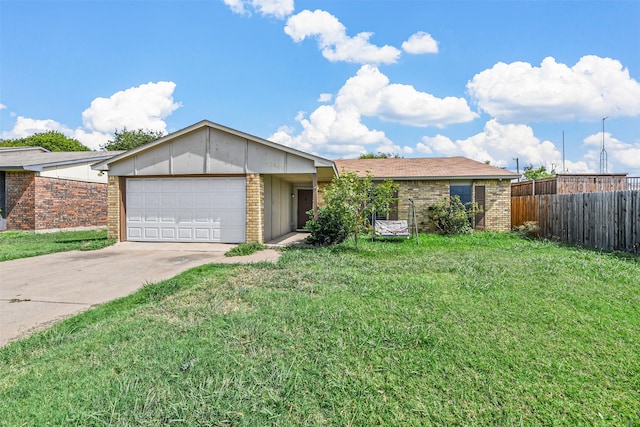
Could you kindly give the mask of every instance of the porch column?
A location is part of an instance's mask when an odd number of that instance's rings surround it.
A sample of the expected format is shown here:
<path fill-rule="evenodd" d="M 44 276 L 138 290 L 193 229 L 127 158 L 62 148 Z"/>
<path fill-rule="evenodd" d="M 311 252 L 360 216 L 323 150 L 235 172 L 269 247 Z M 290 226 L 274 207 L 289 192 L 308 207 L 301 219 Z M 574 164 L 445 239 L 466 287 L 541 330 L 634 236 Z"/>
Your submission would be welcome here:
<path fill-rule="evenodd" d="M 312 204 L 313 206 L 313 213 L 314 219 L 316 219 L 317 221 L 318 215 L 318 190 L 317 173 L 313 173 L 312 176 L 313 198 Z"/>
<path fill-rule="evenodd" d="M 256 173 L 254 174 L 247 174 L 246 179 L 246 232 L 245 239 L 247 243 L 254 242 L 264 243 L 264 176 Z"/>

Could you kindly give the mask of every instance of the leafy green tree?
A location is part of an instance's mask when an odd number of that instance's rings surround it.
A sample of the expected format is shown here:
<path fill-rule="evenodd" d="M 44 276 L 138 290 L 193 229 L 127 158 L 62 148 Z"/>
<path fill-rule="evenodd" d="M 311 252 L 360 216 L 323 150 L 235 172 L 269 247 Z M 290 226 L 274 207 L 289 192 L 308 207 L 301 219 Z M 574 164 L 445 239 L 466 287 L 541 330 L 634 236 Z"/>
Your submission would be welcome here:
<path fill-rule="evenodd" d="M 129 150 L 153 141 L 163 136 L 165 132 L 146 129 L 139 129 L 132 131 L 126 129 L 126 127 L 121 131 L 116 130 L 114 138 L 101 146 L 102 150 L 110 151 Z"/>
<path fill-rule="evenodd" d="M 358 159 L 375 159 L 396 158 L 402 158 L 398 155 L 400 154 L 378 152 L 377 154 L 375 153 L 369 153 L 361 154 Z"/>
<path fill-rule="evenodd" d="M 41 147 L 51 151 L 61 152 L 68 151 L 90 151 L 90 149 L 75 139 L 66 136 L 60 132 L 56 131 L 47 131 L 49 132 L 37 133 L 28 137 L 15 139 L 3 140 L 0 141 L 0 147 L 19 147 L 23 146 L 36 147 Z"/>
<path fill-rule="evenodd" d="M 535 169 L 532 164 L 524 167 L 523 176 L 525 180 L 534 180 L 553 177 L 556 173 L 554 169 L 550 172 L 547 171 L 545 166 L 543 165 Z"/>
<path fill-rule="evenodd" d="M 334 178 L 326 190 L 324 198 L 326 209 L 330 211 L 325 213 L 330 222 L 336 223 L 336 218 L 341 219 L 346 230 L 353 234 L 356 248 L 358 248 L 358 234 L 365 232 L 371 227 L 370 218 L 374 212 L 383 215 L 388 214 L 395 199 L 394 194 L 398 189 L 398 185 L 393 183 L 392 179 L 386 179 L 381 182 L 373 182 L 372 177 L 369 173 L 363 178 L 359 177 L 356 173 L 343 171 L 339 177 Z M 313 230 L 315 225 L 312 221 L 308 228 Z"/>

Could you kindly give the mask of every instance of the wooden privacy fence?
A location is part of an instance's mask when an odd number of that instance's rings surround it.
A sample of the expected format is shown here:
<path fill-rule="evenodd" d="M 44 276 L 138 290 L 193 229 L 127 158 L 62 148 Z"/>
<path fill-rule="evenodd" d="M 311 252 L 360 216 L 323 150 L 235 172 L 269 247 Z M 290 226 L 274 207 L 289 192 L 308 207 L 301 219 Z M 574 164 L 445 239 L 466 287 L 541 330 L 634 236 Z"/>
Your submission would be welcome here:
<path fill-rule="evenodd" d="M 560 240 L 566 243 L 588 246 L 609 250 L 634 251 L 634 245 L 640 244 L 640 191 L 636 190 L 607 192 L 564 194 L 550 194 L 535 196 L 517 196 L 511 198 L 511 209 L 512 227 L 522 225 L 527 221 L 538 221 L 541 237 Z"/>

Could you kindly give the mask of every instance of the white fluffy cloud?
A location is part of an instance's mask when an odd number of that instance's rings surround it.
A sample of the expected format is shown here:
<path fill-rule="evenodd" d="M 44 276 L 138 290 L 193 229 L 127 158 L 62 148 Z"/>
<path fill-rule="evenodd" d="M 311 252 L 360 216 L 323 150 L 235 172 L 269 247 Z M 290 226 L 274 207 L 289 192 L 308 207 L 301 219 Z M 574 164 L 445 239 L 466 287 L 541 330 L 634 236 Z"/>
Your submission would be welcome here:
<path fill-rule="evenodd" d="M 90 107 L 82 113 L 83 123 L 87 129 L 105 133 L 125 127 L 131 129 L 143 128 L 166 131 L 166 124 L 163 120 L 181 105 L 174 102 L 172 95 L 176 85 L 172 82 L 161 81 L 156 83 L 152 82 L 118 92 L 107 98 L 97 98 L 92 101 Z"/>
<path fill-rule="evenodd" d="M 296 118 L 303 130 L 296 136 L 295 129 L 287 126 L 282 127 L 268 139 L 282 144 L 305 151 L 332 157 L 353 157 L 367 152 L 367 146 L 374 144 L 382 145 L 391 144 L 391 142 L 382 131 L 368 129 L 361 121 L 361 115 L 356 108 L 342 109 L 333 105 L 323 105 L 316 109 L 307 119 L 304 114 L 299 114 Z"/>
<path fill-rule="evenodd" d="M 411 36 L 407 41 L 403 42 L 402 47 L 404 51 L 410 54 L 417 54 L 438 53 L 438 43 L 429 33 L 423 32 L 417 32 Z"/>
<path fill-rule="evenodd" d="M 438 98 L 428 93 L 419 91 L 410 85 L 390 83 L 388 77 L 379 71 L 377 67 L 369 65 L 363 65 L 355 76 L 350 78 L 340 90 L 336 99 L 336 106 L 355 106 L 363 115 L 375 117 L 385 121 L 400 123 L 412 126 L 424 127 L 429 126 L 443 127 L 450 124 L 469 122 L 479 116 L 471 111 L 465 99 L 452 97 Z"/>
<path fill-rule="evenodd" d="M 18 116 L 12 130 L 3 132 L 2 135 L 2 139 L 12 139 L 28 137 L 36 133 L 42 133 L 52 131 L 57 131 L 69 136 L 74 132 L 72 130 L 53 120 L 49 119 L 40 120 Z"/>
<path fill-rule="evenodd" d="M 175 88 L 175 82 L 159 82 L 145 84 L 118 92 L 108 98 L 96 98 L 82 114 L 83 122 L 83 127 L 72 129 L 52 119 L 37 119 L 22 117 L 17 118 L 12 130 L 3 132 L 2 138 L 7 139 L 20 138 L 43 132 L 55 130 L 76 139 L 91 149 L 97 149 L 113 137 L 114 130 L 123 128 L 134 129 L 148 129 L 166 132 L 166 124 L 164 119 L 181 106 L 173 101 L 173 92 Z"/>
<path fill-rule="evenodd" d="M 329 93 L 323 93 L 319 95 L 318 102 L 324 103 L 329 102 L 333 99 L 333 95 Z"/>
<path fill-rule="evenodd" d="M 420 127 L 429 126 L 443 127 L 448 124 L 466 122 L 478 116 L 470 110 L 464 99 L 456 98 L 437 98 L 432 95 L 417 91 L 413 86 L 398 84 L 391 84 L 387 76 L 381 73 L 376 66 L 363 65 L 355 76 L 348 79 L 339 91 L 332 105 L 322 105 L 312 112 L 307 119 L 304 114 L 299 114 L 296 118 L 303 130 L 296 136 L 294 128 L 286 127 L 280 129 L 269 138 L 274 141 L 300 149 L 334 157 L 348 157 L 371 151 L 411 154 L 412 149 L 408 147 L 400 147 L 388 139 L 384 132 L 377 130 L 370 130 L 362 121 L 363 116 Z"/>
<path fill-rule="evenodd" d="M 617 60 L 590 55 L 582 57 L 573 67 L 558 63 L 551 57 L 544 58 L 539 68 L 525 62 L 498 63 L 491 68 L 476 75 L 467 85 L 470 95 L 475 99 L 482 110 L 502 121 L 518 121 L 522 122 L 576 120 L 595 120 L 605 116 L 640 116 L 640 83 L 631 78 L 627 69 Z"/>
<path fill-rule="evenodd" d="M 7 107 L 3 104 L 0 103 L 0 110 L 6 109 Z"/>
<path fill-rule="evenodd" d="M 248 14 L 252 10 L 256 11 L 262 15 L 270 15 L 279 18 L 284 18 L 292 13 L 294 9 L 294 0 L 223 0 L 225 4 L 229 6 L 233 12 L 240 14 Z"/>
<path fill-rule="evenodd" d="M 534 134 L 532 128 L 526 125 L 500 124 L 497 120 L 493 119 L 486 123 L 482 132 L 465 139 L 453 141 L 446 136 L 438 135 L 434 137 L 423 137 L 422 142 L 417 145 L 417 150 L 425 154 L 444 156 L 464 156 L 480 161 L 490 161 L 492 165 L 500 167 L 512 166 L 515 162 L 514 158 L 518 157 L 521 167 L 530 164 L 535 166 L 544 165 L 548 170 L 561 168 L 562 154 L 551 141 L 540 141 Z M 586 172 L 591 170 L 586 162 L 565 162 L 572 173 Z"/>
<path fill-rule="evenodd" d="M 366 63 L 370 64 L 395 63 L 402 52 L 396 48 L 388 45 L 379 47 L 368 42 L 373 33 L 367 32 L 362 32 L 352 37 L 347 36 L 345 27 L 336 17 L 325 11 L 319 10 L 312 11 L 304 10 L 288 19 L 284 31 L 296 42 L 300 42 L 309 37 L 315 37 L 324 57 L 333 62 L 342 61 L 353 63 Z"/>

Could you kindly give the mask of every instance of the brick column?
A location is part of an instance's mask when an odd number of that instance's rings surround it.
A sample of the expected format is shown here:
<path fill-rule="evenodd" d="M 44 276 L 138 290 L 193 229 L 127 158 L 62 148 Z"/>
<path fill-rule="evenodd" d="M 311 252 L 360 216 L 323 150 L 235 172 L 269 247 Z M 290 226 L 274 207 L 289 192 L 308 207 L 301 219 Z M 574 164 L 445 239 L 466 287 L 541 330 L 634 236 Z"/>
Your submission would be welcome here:
<path fill-rule="evenodd" d="M 264 178 L 259 174 L 248 174 L 246 178 L 246 242 L 264 242 Z"/>
<path fill-rule="evenodd" d="M 120 191 L 120 179 L 116 176 L 108 176 L 108 204 L 107 208 L 108 218 L 108 238 L 112 238 L 118 241 L 122 240 L 120 234 L 120 200 L 121 196 Z"/>

